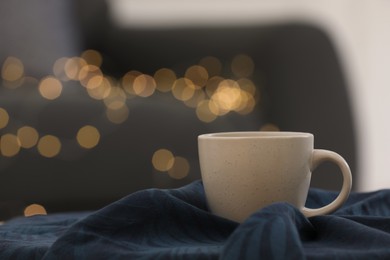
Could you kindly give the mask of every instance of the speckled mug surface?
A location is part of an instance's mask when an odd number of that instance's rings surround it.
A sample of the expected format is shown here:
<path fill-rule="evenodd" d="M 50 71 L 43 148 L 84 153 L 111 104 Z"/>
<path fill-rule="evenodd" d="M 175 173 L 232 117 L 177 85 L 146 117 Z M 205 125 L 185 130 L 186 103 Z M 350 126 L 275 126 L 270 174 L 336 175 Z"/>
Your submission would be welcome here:
<path fill-rule="evenodd" d="M 242 222 L 254 212 L 275 202 L 287 202 L 293 204 L 307 217 L 331 213 L 340 207 L 348 198 L 352 184 L 352 177 L 348 164 L 341 156 L 333 151 L 314 149 L 314 137 L 311 133 L 288 132 L 258 132 L 230 132 L 206 134 L 198 136 L 198 143 L 201 174 L 209 208 L 215 214 L 237 222 Z M 343 178 L 343 185 L 337 198 L 326 206 L 316 209 L 311 209 L 304 207 L 310 185 L 311 173 L 322 161 L 330 161 L 336 164 L 340 168 Z"/>

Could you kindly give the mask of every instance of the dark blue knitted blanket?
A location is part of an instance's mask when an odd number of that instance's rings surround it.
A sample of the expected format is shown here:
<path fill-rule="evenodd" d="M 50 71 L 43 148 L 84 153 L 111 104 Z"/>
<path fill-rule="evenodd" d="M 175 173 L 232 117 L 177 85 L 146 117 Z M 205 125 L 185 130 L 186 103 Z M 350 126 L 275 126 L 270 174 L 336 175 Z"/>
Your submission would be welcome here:
<path fill-rule="evenodd" d="M 384 190 L 368 193 L 353 193 L 344 207 L 331 215 L 306 218 L 294 207 L 286 203 L 277 203 L 258 211 L 240 225 L 236 223 L 213 215 L 207 210 L 202 183 L 198 181 L 181 188 L 168 190 L 150 189 L 134 193 L 96 212 L 57 214 L 12 219 L 0 227 L 0 259 L 225 259 L 368 259 L 390 259 L 390 190 Z M 311 188 L 306 206 L 318 207 L 327 203 L 335 197 L 336 193 Z"/>

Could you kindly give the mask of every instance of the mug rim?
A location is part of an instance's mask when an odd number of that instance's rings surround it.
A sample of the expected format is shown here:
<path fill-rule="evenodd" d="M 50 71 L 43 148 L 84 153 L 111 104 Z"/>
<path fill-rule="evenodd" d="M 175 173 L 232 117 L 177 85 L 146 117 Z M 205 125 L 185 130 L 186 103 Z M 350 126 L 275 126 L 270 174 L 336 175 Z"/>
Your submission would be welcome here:
<path fill-rule="evenodd" d="M 235 131 L 231 132 L 219 132 L 202 134 L 197 137 L 200 139 L 247 139 L 256 138 L 269 139 L 292 138 L 308 138 L 313 137 L 313 134 L 305 132 L 282 131 Z"/>

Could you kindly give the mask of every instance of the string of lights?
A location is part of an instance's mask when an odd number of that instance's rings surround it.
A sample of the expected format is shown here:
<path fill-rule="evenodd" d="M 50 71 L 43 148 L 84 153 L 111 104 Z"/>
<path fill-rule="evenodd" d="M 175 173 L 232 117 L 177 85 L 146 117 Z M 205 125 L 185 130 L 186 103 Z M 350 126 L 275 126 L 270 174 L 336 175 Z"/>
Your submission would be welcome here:
<path fill-rule="evenodd" d="M 184 105 L 193 109 L 197 117 L 201 122 L 210 123 L 220 117 L 232 112 L 243 115 L 250 114 L 261 97 L 259 89 L 250 78 L 253 74 L 255 65 L 253 61 L 249 56 L 242 54 L 236 55 L 229 64 L 231 73 L 236 79 L 226 78 L 220 75 L 224 65 L 218 58 L 210 56 L 202 58 L 199 62 L 185 69 L 184 75 L 178 76 L 173 69 L 161 68 L 151 75 L 134 70 L 129 71 L 119 78 L 114 78 L 105 74 L 101 68 L 103 62 L 102 55 L 94 50 L 86 50 L 78 57 L 61 57 L 54 62 L 52 74 L 39 79 L 25 74 L 23 62 L 16 57 L 9 57 L 2 63 L 1 76 L 3 85 L 9 92 L 25 87 L 27 82 L 35 84 L 40 97 L 47 102 L 55 102 L 61 97 L 68 82 L 75 82 L 79 88 L 83 89 L 92 100 L 103 102 L 105 109 L 105 117 L 111 124 L 119 125 L 125 122 L 129 116 L 129 104 L 136 98 L 148 98 L 158 92 L 163 95 L 172 95 L 176 100 Z M 35 147 L 40 155 L 47 158 L 56 158 L 65 149 L 64 140 L 55 133 L 46 134 L 40 133 L 33 125 L 23 125 L 13 132 L 7 131 L 7 127 L 14 120 L 6 108 L 0 105 L 0 155 L 4 158 L 16 157 L 21 149 L 30 149 Z M 156 171 L 166 173 L 173 179 L 181 179 L 187 176 L 190 170 L 190 165 L 187 159 L 164 148 L 155 151 L 150 161 Z M 73 141 L 82 149 L 87 150 L 95 148 L 99 143 L 104 132 L 96 125 L 86 124 L 77 130 Z M 262 130 L 277 130 L 276 126 L 265 124 Z M 40 205 L 29 205 L 34 209 L 39 207 L 41 214 L 45 214 L 44 208 Z M 30 208 L 26 208 L 25 216 L 30 215 Z"/>
<path fill-rule="evenodd" d="M 236 79 L 224 78 L 221 74 L 223 64 L 218 58 L 210 56 L 202 58 L 199 63 L 188 67 L 181 78 L 171 69 L 162 67 L 151 76 L 135 70 L 129 71 L 119 78 L 114 78 L 104 74 L 101 68 L 103 62 L 102 55 L 96 50 L 86 50 L 78 57 L 61 57 L 54 62 L 53 69 L 53 74 L 37 79 L 24 74 L 23 62 L 16 57 L 8 57 L 2 65 L 1 76 L 5 87 L 11 90 L 23 87 L 26 81 L 35 82 L 40 95 L 44 99 L 54 103 L 61 95 L 66 83 L 70 81 L 77 82 L 80 88 L 84 89 L 91 99 L 103 102 L 105 106 L 105 115 L 111 124 L 120 124 L 126 121 L 129 115 L 129 102 L 135 98 L 149 98 L 157 92 L 172 95 L 176 99 L 194 110 L 198 119 L 203 122 L 210 123 L 218 117 L 234 112 L 244 115 L 250 113 L 260 99 L 260 91 L 251 79 L 255 65 L 253 61 L 248 55 L 242 54 L 236 55 L 229 64 L 231 73 Z M 12 157 L 17 155 L 21 149 L 29 149 L 36 146 L 40 155 L 49 158 L 56 157 L 63 148 L 63 141 L 55 133 L 43 135 L 39 133 L 37 129 L 29 125 L 24 125 L 18 129 L 16 133 L 2 133 L 0 139 L 0 154 L 5 157 Z M 78 145 L 84 149 L 92 149 L 97 146 L 101 138 L 102 132 L 95 126 L 87 124 L 78 129 L 75 139 Z M 0 130 L 4 130 L 12 119 L 4 106 L 0 108 Z M 277 127 L 265 125 L 263 130 Z M 155 163 L 155 169 L 161 170 Z M 164 163 L 170 166 L 169 160 Z"/>

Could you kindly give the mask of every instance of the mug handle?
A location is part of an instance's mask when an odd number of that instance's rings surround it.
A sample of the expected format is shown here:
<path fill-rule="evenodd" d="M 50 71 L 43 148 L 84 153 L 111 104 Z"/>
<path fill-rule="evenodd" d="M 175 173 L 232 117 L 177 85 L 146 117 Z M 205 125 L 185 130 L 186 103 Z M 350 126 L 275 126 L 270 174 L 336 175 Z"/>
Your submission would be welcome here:
<path fill-rule="evenodd" d="M 329 204 L 320 208 L 314 209 L 304 207 L 300 210 L 306 217 L 310 217 L 320 215 L 324 215 L 333 212 L 342 206 L 347 199 L 350 193 L 352 185 L 352 177 L 350 169 L 346 161 L 340 155 L 336 153 L 331 151 L 318 149 L 314 149 L 312 154 L 311 167 L 311 172 L 320 164 L 325 161 L 330 161 L 336 164 L 340 168 L 343 178 L 343 184 L 340 192 L 336 199 Z"/>

